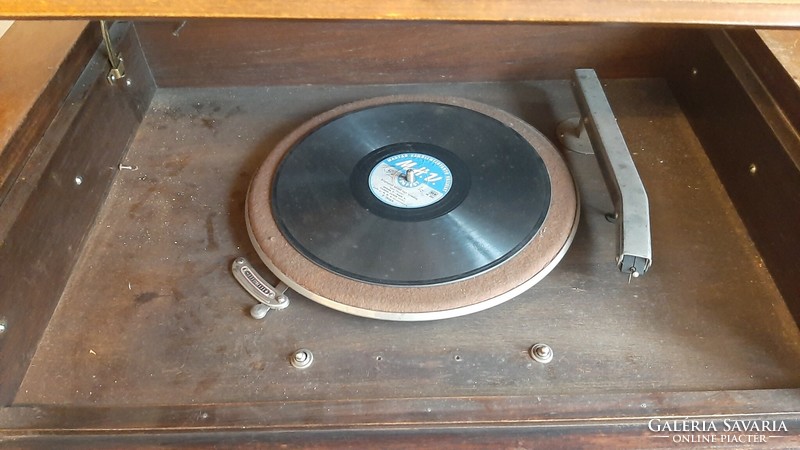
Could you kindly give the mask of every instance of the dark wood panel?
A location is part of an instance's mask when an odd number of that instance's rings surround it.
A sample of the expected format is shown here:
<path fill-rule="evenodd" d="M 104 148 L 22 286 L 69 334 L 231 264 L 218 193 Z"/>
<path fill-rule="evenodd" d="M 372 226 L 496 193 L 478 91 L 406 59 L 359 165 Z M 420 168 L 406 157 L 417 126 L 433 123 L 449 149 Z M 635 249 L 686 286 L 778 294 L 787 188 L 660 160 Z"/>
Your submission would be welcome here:
<path fill-rule="evenodd" d="M 445 443 L 473 448 L 491 445 L 520 447 L 522 442 L 555 447 L 587 448 L 602 444 L 622 448 L 641 448 L 671 443 L 672 436 L 686 433 L 654 432 L 647 427 L 652 418 L 661 424 L 668 420 L 715 421 L 716 432 L 700 433 L 719 437 L 743 434 L 724 431 L 724 421 L 747 420 L 782 422 L 787 431 L 748 433 L 754 436 L 763 435 L 772 448 L 789 448 L 800 444 L 800 435 L 796 431 L 800 425 L 800 392 L 793 390 L 728 391 L 669 393 L 567 395 L 528 397 L 495 397 L 396 399 L 360 401 L 304 402 L 276 402 L 237 404 L 122 408 L 59 406 L 17 406 L 0 409 L 0 433 L 21 442 L 42 446 L 58 439 L 60 449 L 66 443 L 91 446 L 112 442 L 134 446 L 162 443 L 205 446 L 221 443 L 232 446 L 255 442 L 311 446 L 373 446 L 379 442 L 382 448 L 430 447 Z M 728 442 L 733 447 L 742 449 L 741 443 Z"/>
<path fill-rule="evenodd" d="M 183 86 L 262 86 L 275 85 L 433 82 L 538 79 L 566 79 L 576 67 L 594 67 L 602 77 L 656 76 L 664 73 L 671 55 L 684 45 L 690 45 L 694 34 L 685 30 L 665 28 L 530 25 L 526 24 L 477 24 L 398 22 L 358 22 L 190 20 L 181 28 L 179 22 L 136 23 L 158 86 L 164 87 Z"/>
<path fill-rule="evenodd" d="M 224 449 L 278 448 L 285 449 L 350 449 L 377 448 L 389 450 L 458 448 L 472 450 L 499 449 L 583 449 L 703 448 L 752 449 L 766 448 L 775 449 L 797 449 L 800 440 L 794 436 L 783 437 L 752 434 L 747 444 L 748 435 L 723 434 L 698 436 L 685 433 L 674 438 L 688 440 L 673 442 L 670 436 L 655 437 L 641 424 L 620 424 L 610 425 L 598 424 L 591 427 L 544 427 L 540 428 L 494 427 L 469 428 L 452 430 L 409 430 L 288 432 L 282 433 L 256 432 L 225 432 L 219 433 L 201 432 L 171 435 L 53 436 L 19 437 L 0 444 L 0 448 L 51 449 L 130 449 L 145 450 L 161 448 Z M 770 420 L 771 416 L 747 418 L 755 420 Z M 717 443 L 711 440 L 701 441 L 717 435 Z M 741 435 L 744 442 L 736 440 Z"/>
<path fill-rule="evenodd" d="M 0 129 L 0 203 L 1 205 L 30 154 L 45 131 L 100 42 L 99 26 L 81 21 L 77 22 L 17 22 L 0 40 L 0 88 L 2 103 L 0 110 L 0 121 L 3 125 Z"/>
<path fill-rule="evenodd" d="M 354 0 L 343 2 L 316 0 L 293 2 L 266 0 L 251 2 L 243 0 L 196 0 L 189 2 L 178 0 L 124 3 L 111 1 L 69 0 L 48 0 L 32 3 L 20 0 L 3 0 L 0 4 L 0 17 L 115 17 L 119 18 L 142 17 L 231 17 L 237 18 L 366 19 L 484 20 L 489 21 L 682 23 L 686 24 L 791 26 L 800 26 L 800 5 L 791 0 L 520 0 L 491 1 L 487 0 L 406 0 L 386 1 Z"/>
<path fill-rule="evenodd" d="M 773 103 L 781 112 L 784 117 L 777 120 L 787 120 L 795 130 L 800 130 L 800 49 L 796 48 L 800 38 L 800 31 L 782 31 L 729 30 L 727 35 L 743 58 L 747 60 L 747 67 L 765 86 L 771 97 L 767 101 Z M 796 165 L 800 166 L 800 150 L 793 157 Z M 769 46 L 765 40 L 764 36 L 772 38 Z"/>
<path fill-rule="evenodd" d="M 800 46 L 796 45 L 800 37 L 800 30 L 794 29 L 785 30 L 771 29 L 760 29 L 756 31 L 760 38 L 783 67 L 784 71 L 788 72 L 796 84 L 800 85 Z"/>
<path fill-rule="evenodd" d="M 275 402 L 129 407 L 109 407 L 62 405 L 17 405 L 0 409 L 0 432 L 8 435 L 29 433 L 136 432 L 161 433 L 212 430 L 281 431 L 315 429 L 439 428 L 477 426 L 543 426 L 572 425 L 585 426 L 591 421 L 608 424 L 645 423 L 651 418 L 698 417 L 772 414 L 786 420 L 800 420 L 800 389 L 779 389 L 770 390 L 626 393 L 601 393 L 576 395 L 504 396 L 445 397 L 316 401 L 281 401 Z"/>
<path fill-rule="evenodd" d="M 229 265 L 239 255 L 258 261 L 247 234 L 243 204 L 251 175 L 278 141 L 309 117 L 349 101 L 389 94 L 430 94 L 459 96 L 497 106 L 536 126 L 553 139 L 557 123 L 578 113 L 568 81 L 239 88 L 159 89 L 125 160 L 140 170 L 120 172 L 14 403 L 60 404 L 105 406 L 314 400 L 324 402 L 386 398 L 522 396 L 575 393 L 786 388 L 800 386 L 800 334 L 715 172 L 664 81 L 640 80 L 604 80 L 604 85 L 650 196 L 655 264 L 647 275 L 628 284 L 614 263 L 617 229 L 603 217 L 611 205 L 594 156 L 571 154 L 568 161 L 581 189 L 582 215 L 574 243 L 560 264 L 535 287 L 506 303 L 474 315 L 436 322 L 400 323 L 371 320 L 334 311 L 294 294 L 290 307 L 256 322 L 247 312 L 254 302 L 232 277 Z M 542 340 L 553 346 L 556 356 L 551 364 L 541 367 L 526 354 L 531 345 Z M 300 372 L 288 365 L 288 354 L 303 346 L 315 352 L 315 366 Z"/>
<path fill-rule="evenodd" d="M 12 214 L 16 219 L 9 229 L 0 248 L 0 313 L 8 325 L 0 340 L 0 404 L 7 404 L 12 401 L 79 254 L 84 240 L 106 195 L 117 165 L 146 110 L 153 93 L 154 87 L 134 32 L 123 32 L 120 25 L 115 31 L 125 36 L 119 47 L 124 54 L 131 84 L 109 85 L 106 79 L 108 61 L 101 52 L 95 54 L 67 98 L 71 106 L 54 119 L 71 121 L 66 127 L 56 123 L 51 129 L 60 135 L 58 139 L 44 137 L 42 145 L 55 145 L 57 149 L 37 148 L 34 153 L 52 154 L 51 158 L 31 158 L 43 166 L 41 175 L 19 211 L 0 211 L 0 215 Z"/>
<path fill-rule="evenodd" d="M 695 49 L 676 70 L 671 83 L 695 130 L 778 286 L 796 321 L 800 322 L 800 274 L 800 234 L 796 231 L 800 220 L 800 139 L 794 126 L 798 118 L 788 118 L 783 112 L 781 95 L 786 94 L 790 99 L 797 94 L 773 77 L 759 78 L 760 69 L 753 70 L 764 57 L 756 58 L 751 66 L 727 34 L 716 32 L 713 36 L 716 46 L 709 40 L 699 41 Z M 757 48 L 749 47 L 744 50 L 752 57 Z"/>

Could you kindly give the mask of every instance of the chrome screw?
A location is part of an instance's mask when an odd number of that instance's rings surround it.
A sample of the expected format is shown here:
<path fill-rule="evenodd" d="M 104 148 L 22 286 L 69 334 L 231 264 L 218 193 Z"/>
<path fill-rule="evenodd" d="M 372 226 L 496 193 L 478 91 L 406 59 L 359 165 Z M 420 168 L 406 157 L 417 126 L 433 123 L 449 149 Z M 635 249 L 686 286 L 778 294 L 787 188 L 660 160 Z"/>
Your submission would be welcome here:
<path fill-rule="evenodd" d="M 0 318 L 0 334 L 3 334 L 7 329 L 7 322 L 5 318 Z"/>
<path fill-rule="evenodd" d="M 74 183 L 79 186 L 83 183 L 83 177 L 79 175 L 74 178 Z"/>
<path fill-rule="evenodd" d="M 541 343 L 537 343 L 532 346 L 529 351 L 531 358 L 538 362 L 545 364 L 549 363 L 553 358 L 553 353 L 552 349 L 549 345 Z"/>
<path fill-rule="evenodd" d="M 309 367 L 313 362 L 313 355 L 310 350 L 306 349 L 299 349 L 294 352 L 290 360 L 292 366 L 299 369 L 303 369 Z"/>

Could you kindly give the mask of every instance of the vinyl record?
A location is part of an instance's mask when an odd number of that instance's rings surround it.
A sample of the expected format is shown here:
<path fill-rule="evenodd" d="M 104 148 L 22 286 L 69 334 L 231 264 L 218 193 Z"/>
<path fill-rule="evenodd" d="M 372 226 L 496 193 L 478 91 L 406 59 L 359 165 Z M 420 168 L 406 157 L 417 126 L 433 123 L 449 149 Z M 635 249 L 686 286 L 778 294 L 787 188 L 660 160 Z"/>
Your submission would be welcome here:
<path fill-rule="evenodd" d="M 538 281 L 561 259 L 574 234 L 578 209 L 573 182 L 559 154 L 547 140 L 531 126 L 498 109 L 462 99 L 400 96 L 367 100 L 339 107 L 307 122 L 279 144 L 253 178 L 247 201 L 247 219 L 251 237 L 264 262 L 289 286 L 313 300 L 352 314 L 394 320 L 425 320 L 456 316 L 484 309 L 513 297 Z"/>

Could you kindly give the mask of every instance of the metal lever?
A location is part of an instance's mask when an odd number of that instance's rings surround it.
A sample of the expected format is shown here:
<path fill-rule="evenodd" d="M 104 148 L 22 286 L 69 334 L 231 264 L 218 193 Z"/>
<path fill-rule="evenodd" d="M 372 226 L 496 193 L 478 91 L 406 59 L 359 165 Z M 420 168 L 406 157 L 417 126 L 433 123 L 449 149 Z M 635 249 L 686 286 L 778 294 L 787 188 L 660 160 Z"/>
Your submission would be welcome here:
<path fill-rule="evenodd" d="M 240 257 L 235 259 L 232 265 L 232 272 L 234 277 L 247 292 L 256 299 L 260 303 L 251 308 L 251 314 L 254 318 L 259 319 L 263 318 L 271 310 L 280 310 L 286 308 L 289 304 L 289 300 L 285 293 L 289 288 L 282 282 L 275 287 L 265 281 L 245 258 Z"/>
<path fill-rule="evenodd" d="M 642 182 L 596 73 L 591 69 L 579 69 L 574 71 L 573 88 L 584 124 L 614 205 L 616 221 L 619 233 L 618 240 L 619 245 L 617 264 L 620 271 L 629 275 L 629 279 L 646 273 L 652 262 L 651 236 L 648 198 Z"/>

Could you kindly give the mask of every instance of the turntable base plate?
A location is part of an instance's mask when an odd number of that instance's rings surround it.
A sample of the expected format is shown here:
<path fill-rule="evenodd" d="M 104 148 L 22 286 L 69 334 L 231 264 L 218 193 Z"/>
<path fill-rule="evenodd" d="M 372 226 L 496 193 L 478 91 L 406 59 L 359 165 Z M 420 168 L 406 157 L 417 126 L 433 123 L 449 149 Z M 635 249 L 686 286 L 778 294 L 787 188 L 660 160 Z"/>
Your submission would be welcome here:
<path fill-rule="evenodd" d="M 317 411 L 349 401 L 370 409 L 372 399 L 421 398 L 515 398 L 536 409 L 535 396 L 559 396 L 553 410 L 585 411 L 585 403 L 566 403 L 571 396 L 609 394 L 615 403 L 636 393 L 657 401 L 673 401 L 659 392 L 792 388 L 800 386 L 800 333 L 708 158 L 663 79 L 609 80 L 606 90 L 650 195 L 658 268 L 630 284 L 614 275 L 615 226 L 603 218 L 611 203 L 592 155 L 569 155 L 571 169 L 581 188 L 582 217 L 570 251 L 549 276 L 514 300 L 474 315 L 433 322 L 385 322 L 344 314 L 300 298 L 259 322 L 247 313 L 253 302 L 230 275 L 230 263 L 239 255 L 257 263 L 242 214 L 248 183 L 270 149 L 309 117 L 353 100 L 388 94 L 433 93 L 470 98 L 508 110 L 546 132 L 577 112 L 568 81 L 371 86 L 159 89 L 125 159 L 140 170 L 119 172 L 16 397 L 15 404 L 52 404 L 103 407 L 264 402 L 280 408 L 285 402 Z M 535 365 L 526 352 L 533 343 L 542 341 L 553 347 L 556 357 L 548 366 Z M 314 367 L 300 372 L 290 366 L 286 357 L 298 348 L 309 348 L 315 355 Z"/>

